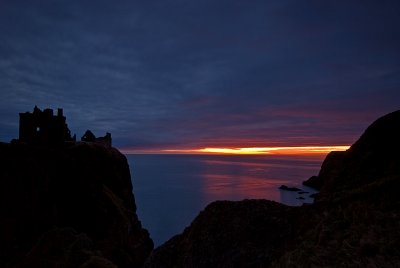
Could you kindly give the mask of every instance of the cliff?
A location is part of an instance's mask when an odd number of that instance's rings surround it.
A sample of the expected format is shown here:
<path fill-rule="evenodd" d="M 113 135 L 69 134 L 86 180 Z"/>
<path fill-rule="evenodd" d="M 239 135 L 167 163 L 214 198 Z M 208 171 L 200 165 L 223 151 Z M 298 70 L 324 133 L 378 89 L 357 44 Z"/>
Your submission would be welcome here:
<path fill-rule="evenodd" d="M 236 202 L 215 202 L 206 207 L 183 233 L 174 237 L 153 251 L 146 263 L 146 267 L 400 267 L 400 200 L 398 196 L 400 189 L 400 158 L 398 153 L 400 148 L 400 110 L 380 118 L 374 122 L 347 152 L 331 152 L 325 160 L 318 176 L 313 177 L 308 184 L 322 189 L 314 204 L 300 207 L 290 207 L 267 200 L 247 200 Z"/>
<path fill-rule="evenodd" d="M 351 191 L 372 183 L 379 183 L 383 178 L 400 174 L 400 115 L 400 111 L 396 111 L 380 118 L 371 124 L 356 142 L 346 152 L 332 152 L 327 156 L 322 165 L 319 175 L 304 182 L 304 184 L 318 189 L 322 192 L 317 199 L 326 198 L 335 194 L 343 194 L 346 192 Z"/>
<path fill-rule="evenodd" d="M 0 267 L 140 267 L 154 246 L 147 231 L 143 229 L 137 216 L 128 163 L 125 157 L 118 150 L 90 143 L 74 143 L 56 148 L 35 146 L 18 143 L 8 144 L 0 142 L 0 177 L 1 181 L 0 194 Z"/>

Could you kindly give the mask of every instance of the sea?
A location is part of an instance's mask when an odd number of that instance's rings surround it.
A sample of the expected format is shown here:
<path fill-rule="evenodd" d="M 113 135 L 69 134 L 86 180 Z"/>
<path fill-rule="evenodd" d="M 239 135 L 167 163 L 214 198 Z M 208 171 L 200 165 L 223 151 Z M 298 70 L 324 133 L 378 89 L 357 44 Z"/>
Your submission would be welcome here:
<path fill-rule="evenodd" d="M 292 206 L 299 206 L 305 203 L 312 203 L 313 199 L 308 196 L 316 191 L 301 184 L 305 180 L 314 175 L 318 174 L 324 156 L 262 155 L 186 155 L 164 154 L 157 155 L 141 154 L 126 155 L 130 166 L 134 194 L 137 208 L 137 213 L 143 227 L 147 229 L 156 246 L 160 245 L 184 230 L 200 212 L 210 203 L 217 200 L 268 199 Z M 279 190 L 281 185 L 300 188 L 307 193 L 302 193 Z"/>

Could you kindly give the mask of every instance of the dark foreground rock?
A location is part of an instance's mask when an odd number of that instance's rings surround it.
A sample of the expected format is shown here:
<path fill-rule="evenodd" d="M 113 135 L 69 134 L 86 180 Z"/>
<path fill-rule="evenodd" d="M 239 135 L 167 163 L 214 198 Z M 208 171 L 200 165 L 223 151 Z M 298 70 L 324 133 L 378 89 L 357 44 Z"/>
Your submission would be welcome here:
<path fill-rule="evenodd" d="M 289 191 L 298 192 L 302 191 L 301 189 L 294 187 L 289 187 L 285 185 L 281 185 L 279 188 L 279 189 Z"/>
<path fill-rule="evenodd" d="M 400 111 L 396 111 L 380 118 L 370 125 L 358 140 L 345 152 L 330 152 L 323 163 L 318 176 L 310 178 L 305 184 L 320 190 L 319 198 L 327 198 L 333 195 L 341 195 L 354 190 L 371 183 L 379 182 L 382 178 L 400 174 Z"/>
<path fill-rule="evenodd" d="M 277 256 L 281 255 L 283 246 L 282 241 L 286 241 L 293 236 L 294 231 L 291 227 L 294 215 L 290 207 L 272 201 L 260 200 L 245 200 L 241 202 L 219 201 L 210 204 L 193 222 L 182 234 L 173 238 L 156 250 L 148 262 L 147 267 L 232 267 L 257 266 L 260 262 L 268 264 Z"/>
<path fill-rule="evenodd" d="M 56 148 L 50 148 L 18 144 L 10 144 L 0 143 L 0 177 L 1 181 L 0 194 L 0 267 L 141 267 L 152 249 L 153 244 L 147 231 L 143 229 L 137 217 L 128 164 L 125 157 L 115 149 L 89 143 L 74 143 Z"/>
<path fill-rule="evenodd" d="M 400 267 L 400 161 L 400 110 L 380 118 L 372 124 L 355 144 L 347 152 L 333 152 L 328 155 L 323 164 L 319 175 L 310 183 L 321 190 L 314 204 L 300 207 L 290 207 L 265 200 L 248 200 L 237 202 L 216 202 L 209 205 L 182 234 L 176 236 L 155 250 L 146 263 L 146 267 Z"/>

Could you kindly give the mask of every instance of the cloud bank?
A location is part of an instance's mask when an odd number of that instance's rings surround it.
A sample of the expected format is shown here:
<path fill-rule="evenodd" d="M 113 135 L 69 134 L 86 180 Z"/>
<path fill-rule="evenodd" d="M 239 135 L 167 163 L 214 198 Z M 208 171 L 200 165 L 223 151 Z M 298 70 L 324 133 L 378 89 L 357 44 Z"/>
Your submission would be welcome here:
<path fill-rule="evenodd" d="M 117 1 L 86 1 L 46 0 L 38 2 L 5 0 L 0 3 L 0 131 L 0 139 L 6 141 L 18 136 L 18 113 L 32 110 L 34 105 L 53 108 L 63 107 L 71 130 L 80 137 L 88 127 L 100 136 L 107 131 L 112 132 L 115 145 L 121 148 L 176 148 L 222 146 L 327 145 L 352 143 L 371 122 L 379 116 L 399 108 L 400 92 L 400 16 L 400 4 L 396 1 L 323 1 L 200 1 L 200 3 L 183 1 Z"/>

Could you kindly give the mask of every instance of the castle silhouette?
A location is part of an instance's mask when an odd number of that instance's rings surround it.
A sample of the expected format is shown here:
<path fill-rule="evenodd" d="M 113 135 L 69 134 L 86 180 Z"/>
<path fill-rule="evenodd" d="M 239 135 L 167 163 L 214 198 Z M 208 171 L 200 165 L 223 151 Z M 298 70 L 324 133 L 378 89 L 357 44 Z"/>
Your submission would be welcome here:
<path fill-rule="evenodd" d="M 48 108 L 42 111 L 36 106 L 35 106 L 32 113 L 28 112 L 18 114 L 20 115 L 19 127 L 19 142 L 40 145 L 59 145 L 68 142 L 76 142 L 76 135 L 72 136 L 70 131 L 66 122 L 66 118 L 63 114 L 63 109 L 59 108 L 57 110 L 57 114 L 54 116 L 53 110 Z M 100 137 L 96 138 L 94 134 L 89 130 L 87 130 L 80 140 L 83 142 L 91 142 L 100 144 L 106 147 L 112 147 L 111 133 L 106 133 L 105 137 Z"/>

